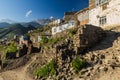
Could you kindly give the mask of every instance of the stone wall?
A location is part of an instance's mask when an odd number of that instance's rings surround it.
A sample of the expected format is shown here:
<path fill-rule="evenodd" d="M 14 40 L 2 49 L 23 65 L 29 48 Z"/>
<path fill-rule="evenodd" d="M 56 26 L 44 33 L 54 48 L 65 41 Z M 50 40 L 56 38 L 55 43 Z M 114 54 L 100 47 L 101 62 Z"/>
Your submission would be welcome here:
<path fill-rule="evenodd" d="M 77 18 L 77 19 L 80 23 L 80 25 L 84 25 L 89 23 L 89 8 L 84 8 L 84 9 L 80 11 L 75 14 Z"/>
<path fill-rule="evenodd" d="M 74 14 L 77 12 L 65 12 L 64 15 L 63 19 L 65 22 L 66 23 L 70 21 L 70 20 L 74 20 L 74 16 L 75 18 Z"/>
<path fill-rule="evenodd" d="M 95 43 L 99 42 L 100 39 L 101 41 L 104 31 L 99 27 L 98 27 L 90 25 L 83 25 L 85 26 L 80 26 L 78 29 L 78 31 L 76 35 L 75 35 L 73 40 L 74 48 L 76 52 L 77 53 L 81 51 L 82 52 L 85 48 L 93 46 Z"/>

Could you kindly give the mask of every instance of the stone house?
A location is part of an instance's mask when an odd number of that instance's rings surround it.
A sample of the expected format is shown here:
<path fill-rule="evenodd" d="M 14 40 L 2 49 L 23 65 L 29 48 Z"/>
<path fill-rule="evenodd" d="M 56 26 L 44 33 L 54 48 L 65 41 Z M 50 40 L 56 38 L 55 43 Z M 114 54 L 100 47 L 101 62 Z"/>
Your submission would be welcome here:
<path fill-rule="evenodd" d="M 26 36 L 21 36 L 19 41 L 19 45 L 21 45 L 25 44 L 26 46 L 27 47 L 28 47 L 30 42 L 31 42 L 30 37 Z"/>
<path fill-rule="evenodd" d="M 73 15 L 78 11 L 73 11 L 71 12 L 65 12 L 64 15 L 63 19 L 65 23 L 69 22 L 70 20 L 74 20 L 74 16 Z"/>
<path fill-rule="evenodd" d="M 81 25 L 81 26 L 89 23 L 89 8 L 85 8 L 82 10 L 78 11 L 75 15 L 76 19 L 74 20 L 77 20 L 76 26 Z"/>

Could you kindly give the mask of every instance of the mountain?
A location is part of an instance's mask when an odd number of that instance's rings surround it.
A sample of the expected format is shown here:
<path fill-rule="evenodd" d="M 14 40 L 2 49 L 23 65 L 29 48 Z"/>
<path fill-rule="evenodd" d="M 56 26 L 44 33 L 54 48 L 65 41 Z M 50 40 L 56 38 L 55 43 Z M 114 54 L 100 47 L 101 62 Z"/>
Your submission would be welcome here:
<path fill-rule="evenodd" d="M 10 26 L 10 24 L 6 22 L 1 22 L 0 24 L 0 28 L 4 28 L 5 27 Z"/>
<path fill-rule="evenodd" d="M 7 38 L 5 37 L 10 38 L 11 38 L 15 35 L 21 35 L 26 34 L 29 30 L 33 30 L 37 28 L 42 27 L 47 24 L 53 20 L 53 18 L 51 19 L 39 19 L 29 22 L 17 23 L 14 21 L 8 19 L 4 19 L 0 20 L 0 39 L 3 38 Z"/>
<path fill-rule="evenodd" d="M 1 19 L 0 22 L 1 23 L 5 22 L 6 23 L 13 24 L 17 22 L 9 19 Z"/>
<path fill-rule="evenodd" d="M 1 29 L 0 30 L 0 38 L 5 38 L 5 37 L 9 38 L 13 38 L 14 35 L 21 35 L 25 34 L 30 30 L 32 30 L 37 29 L 35 27 L 30 25 L 26 27 L 25 27 L 22 25 L 18 23 L 14 24 L 13 24 L 5 28 Z"/>
<path fill-rule="evenodd" d="M 45 25 L 52 21 L 51 19 L 39 19 L 37 20 L 36 21 L 36 22 L 42 25 Z"/>
<path fill-rule="evenodd" d="M 22 25 L 26 27 L 30 25 L 35 27 L 38 28 L 36 27 L 41 27 L 42 25 L 34 21 L 30 21 L 32 22 L 23 23 L 19 23 Z"/>
<path fill-rule="evenodd" d="M 22 23 L 19 23 L 22 25 L 26 27 L 26 26 L 31 25 L 37 27 L 35 28 L 41 27 L 47 24 L 53 20 L 50 19 L 38 19 L 30 22 L 24 23 L 26 22 Z"/>
<path fill-rule="evenodd" d="M 11 25 L 12 24 L 18 23 L 26 27 L 29 25 L 31 25 L 37 28 L 40 27 L 41 27 L 47 24 L 53 20 L 54 20 L 56 19 L 52 17 L 52 18 L 43 19 L 39 19 L 28 22 L 18 22 L 8 19 L 1 19 L 0 22 L 0 28 L 6 27 Z"/>

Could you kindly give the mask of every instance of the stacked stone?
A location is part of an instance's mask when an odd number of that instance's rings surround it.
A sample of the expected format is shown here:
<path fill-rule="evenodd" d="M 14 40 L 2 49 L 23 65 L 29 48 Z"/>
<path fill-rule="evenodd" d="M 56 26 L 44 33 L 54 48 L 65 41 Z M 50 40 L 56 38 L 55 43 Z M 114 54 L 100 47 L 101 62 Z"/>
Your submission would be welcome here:
<path fill-rule="evenodd" d="M 0 57 L 0 71 L 2 69 L 2 65 L 1 54 Z"/>
<path fill-rule="evenodd" d="M 81 51 L 86 48 L 92 46 L 100 40 L 101 40 L 104 32 L 101 28 L 89 25 L 85 25 L 83 26 L 82 26 L 78 28 L 78 32 L 77 33 L 74 37 L 73 43 L 75 48 L 74 48 L 76 52 L 77 54 L 79 50 L 80 51 L 81 49 Z"/>

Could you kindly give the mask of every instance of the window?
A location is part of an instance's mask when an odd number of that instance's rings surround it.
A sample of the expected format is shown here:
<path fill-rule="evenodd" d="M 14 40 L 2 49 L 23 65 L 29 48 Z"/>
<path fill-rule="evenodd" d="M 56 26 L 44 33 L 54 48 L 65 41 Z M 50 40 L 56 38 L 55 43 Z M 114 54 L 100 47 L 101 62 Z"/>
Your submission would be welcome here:
<path fill-rule="evenodd" d="M 59 26 L 59 30 L 62 31 L 62 27 L 64 26 Z"/>
<path fill-rule="evenodd" d="M 56 28 L 54 28 L 54 32 L 56 32 Z"/>
<path fill-rule="evenodd" d="M 106 16 L 102 16 L 104 17 L 100 17 L 99 23 L 101 24 L 99 25 L 103 25 L 107 23 L 107 21 Z"/>
<path fill-rule="evenodd" d="M 97 6 L 105 3 L 109 1 L 110 0 L 96 0 L 96 4 Z"/>

